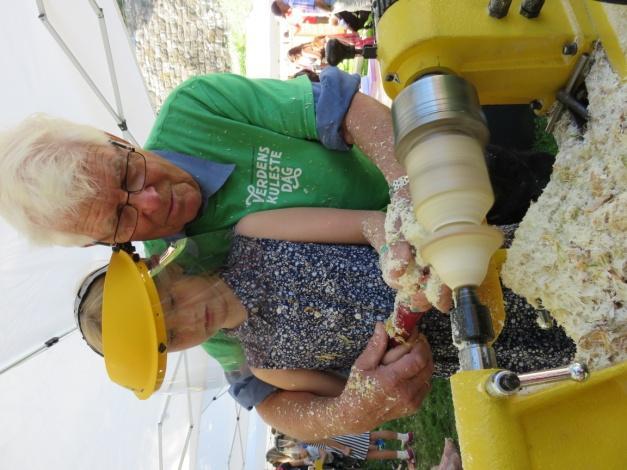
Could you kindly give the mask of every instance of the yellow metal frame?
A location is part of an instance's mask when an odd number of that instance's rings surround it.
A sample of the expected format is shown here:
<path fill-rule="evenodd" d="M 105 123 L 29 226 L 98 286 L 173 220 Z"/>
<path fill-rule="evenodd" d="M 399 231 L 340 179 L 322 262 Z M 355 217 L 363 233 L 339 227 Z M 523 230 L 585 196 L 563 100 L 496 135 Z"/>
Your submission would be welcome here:
<path fill-rule="evenodd" d="M 518 6 L 514 1 L 508 15 L 500 20 L 487 15 L 487 0 L 397 0 L 382 16 L 377 25 L 378 58 L 380 62 L 383 77 L 396 77 L 399 81 L 386 81 L 384 87 L 387 94 L 393 98 L 408 85 L 425 73 L 440 71 L 457 74 L 476 86 L 481 104 L 519 104 L 539 100 L 543 105 L 541 112 L 545 112 L 554 100 L 555 93 L 566 83 L 579 56 L 590 49 L 598 34 L 593 26 L 585 0 L 546 1 L 539 17 L 530 20 L 517 13 Z M 578 48 L 576 55 L 563 55 L 563 45 L 576 41 Z"/>
<path fill-rule="evenodd" d="M 451 382 L 457 427 L 464 469 L 469 470 L 499 469 L 504 470 L 560 469 L 577 470 L 601 469 L 606 470 L 621 470 L 625 468 L 627 452 L 627 361 L 610 368 L 592 372 L 589 380 L 584 383 L 567 382 L 545 386 L 534 392 L 525 391 L 511 397 L 495 398 L 485 392 L 484 385 L 494 370 L 465 371 L 457 373 L 451 378 Z"/>
<path fill-rule="evenodd" d="M 611 25 L 608 16 L 617 9 L 622 8 L 627 8 L 625 5 L 611 5 L 596 1 L 588 1 L 586 5 L 594 27 L 596 34 L 600 40 L 614 70 L 624 82 L 627 77 L 627 59 L 626 57 L 627 51 L 622 50 L 618 36 Z"/>

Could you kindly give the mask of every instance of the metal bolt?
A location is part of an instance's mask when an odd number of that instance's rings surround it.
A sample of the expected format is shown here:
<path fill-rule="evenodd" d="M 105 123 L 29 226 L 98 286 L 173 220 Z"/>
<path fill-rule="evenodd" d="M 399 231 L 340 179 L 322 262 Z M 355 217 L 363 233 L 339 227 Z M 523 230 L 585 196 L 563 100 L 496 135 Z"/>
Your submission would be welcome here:
<path fill-rule="evenodd" d="M 486 384 L 486 390 L 491 396 L 498 397 L 504 397 L 515 394 L 520 388 L 520 381 L 516 373 L 505 370 L 501 370 L 491 376 Z"/>
<path fill-rule="evenodd" d="M 589 377 L 589 371 L 588 367 L 584 364 L 580 363 L 574 363 L 570 365 L 570 375 L 571 379 L 575 381 L 580 382 L 586 381 Z"/>
<path fill-rule="evenodd" d="M 495 18 L 499 19 L 505 17 L 508 13 L 511 4 L 511 0 L 490 0 L 488 7 L 489 15 Z"/>
<path fill-rule="evenodd" d="M 388 73 L 385 77 L 385 81 L 390 82 L 400 83 L 400 79 L 398 75 L 399 74 L 392 72 L 394 73 Z"/>
<path fill-rule="evenodd" d="M 576 42 L 571 42 L 573 43 L 568 43 L 563 46 L 562 50 L 562 54 L 565 55 L 576 55 L 576 54 L 578 50 L 578 46 Z"/>
<path fill-rule="evenodd" d="M 530 19 L 535 18 L 539 15 L 542 8 L 544 4 L 545 0 L 522 0 L 521 5 L 520 14 Z"/>
<path fill-rule="evenodd" d="M 505 371 L 501 374 L 496 375 L 495 380 L 502 389 L 507 392 L 514 392 L 518 390 L 520 386 L 520 381 L 518 377 L 515 373 L 509 371 Z"/>
<path fill-rule="evenodd" d="M 533 111 L 538 111 L 542 109 L 543 107 L 543 105 L 541 101 L 536 99 L 530 102 L 530 106 Z"/>

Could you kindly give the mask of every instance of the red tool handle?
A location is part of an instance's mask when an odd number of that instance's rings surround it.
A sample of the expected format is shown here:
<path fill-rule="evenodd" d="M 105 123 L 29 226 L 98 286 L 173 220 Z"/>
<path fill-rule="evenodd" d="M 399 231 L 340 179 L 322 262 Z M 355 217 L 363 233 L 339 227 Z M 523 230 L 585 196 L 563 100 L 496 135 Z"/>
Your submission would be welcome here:
<path fill-rule="evenodd" d="M 393 315 L 391 315 L 386 324 L 386 329 L 390 338 L 388 344 L 388 348 L 392 348 L 405 342 L 411 335 L 414 330 L 417 323 L 422 317 L 425 312 L 412 312 L 409 307 L 403 304 L 398 304 Z"/>

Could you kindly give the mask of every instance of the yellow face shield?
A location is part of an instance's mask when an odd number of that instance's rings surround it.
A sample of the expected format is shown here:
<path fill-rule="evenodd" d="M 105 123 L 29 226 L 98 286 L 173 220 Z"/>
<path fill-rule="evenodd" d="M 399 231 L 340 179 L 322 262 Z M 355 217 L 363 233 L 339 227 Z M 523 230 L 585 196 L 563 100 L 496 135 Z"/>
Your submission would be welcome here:
<path fill-rule="evenodd" d="M 165 321 L 156 287 L 144 261 L 134 261 L 132 256 L 122 250 L 112 254 L 104 285 L 102 320 L 102 336 L 103 350 L 107 372 L 111 380 L 120 385 L 133 391 L 139 399 L 148 399 L 161 385 L 166 371 L 167 347 Z"/>

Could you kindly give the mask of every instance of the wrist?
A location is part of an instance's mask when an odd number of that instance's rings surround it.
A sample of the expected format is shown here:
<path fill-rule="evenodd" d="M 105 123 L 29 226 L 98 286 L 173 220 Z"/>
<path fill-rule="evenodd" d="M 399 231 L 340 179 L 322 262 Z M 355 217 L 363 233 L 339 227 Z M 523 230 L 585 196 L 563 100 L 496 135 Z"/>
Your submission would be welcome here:
<path fill-rule="evenodd" d="M 379 381 L 368 373 L 353 366 L 345 387 L 342 393 L 337 399 L 337 410 L 336 419 L 343 424 L 344 432 L 341 434 L 359 434 L 373 429 L 385 421 L 383 417 L 388 413 L 389 403 Z"/>
<path fill-rule="evenodd" d="M 331 436 L 351 434 L 359 434 L 372 428 L 362 422 L 368 417 L 363 415 L 364 410 L 361 407 L 360 399 L 345 390 L 340 396 L 334 398 L 334 409 L 333 416 L 336 421 L 342 425 L 335 428 Z"/>
<path fill-rule="evenodd" d="M 379 211 L 372 211 L 362 220 L 362 231 L 364 239 L 376 250 L 386 243 L 385 236 L 385 229 L 384 229 L 386 213 Z"/>
<path fill-rule="evenodd" d="M 340 396 L 334 397 L 326 397 L 316 396 L 312 399 L 309 409 L 313 415 L 317 417 L 317 424 L 310 429 L 310 433 L 307 437 L 294 435 L 302 440 L 313 440 L 317 441 L 321 440 L 332 439 L 334 435 L 357 434 L 366 430 L 356 431 L 354 424 L 356 416 L 351 411 L 355 405 L 346 396 L 345 390 Z M 313 419 L 310 423 L 315 423 Z"/>

